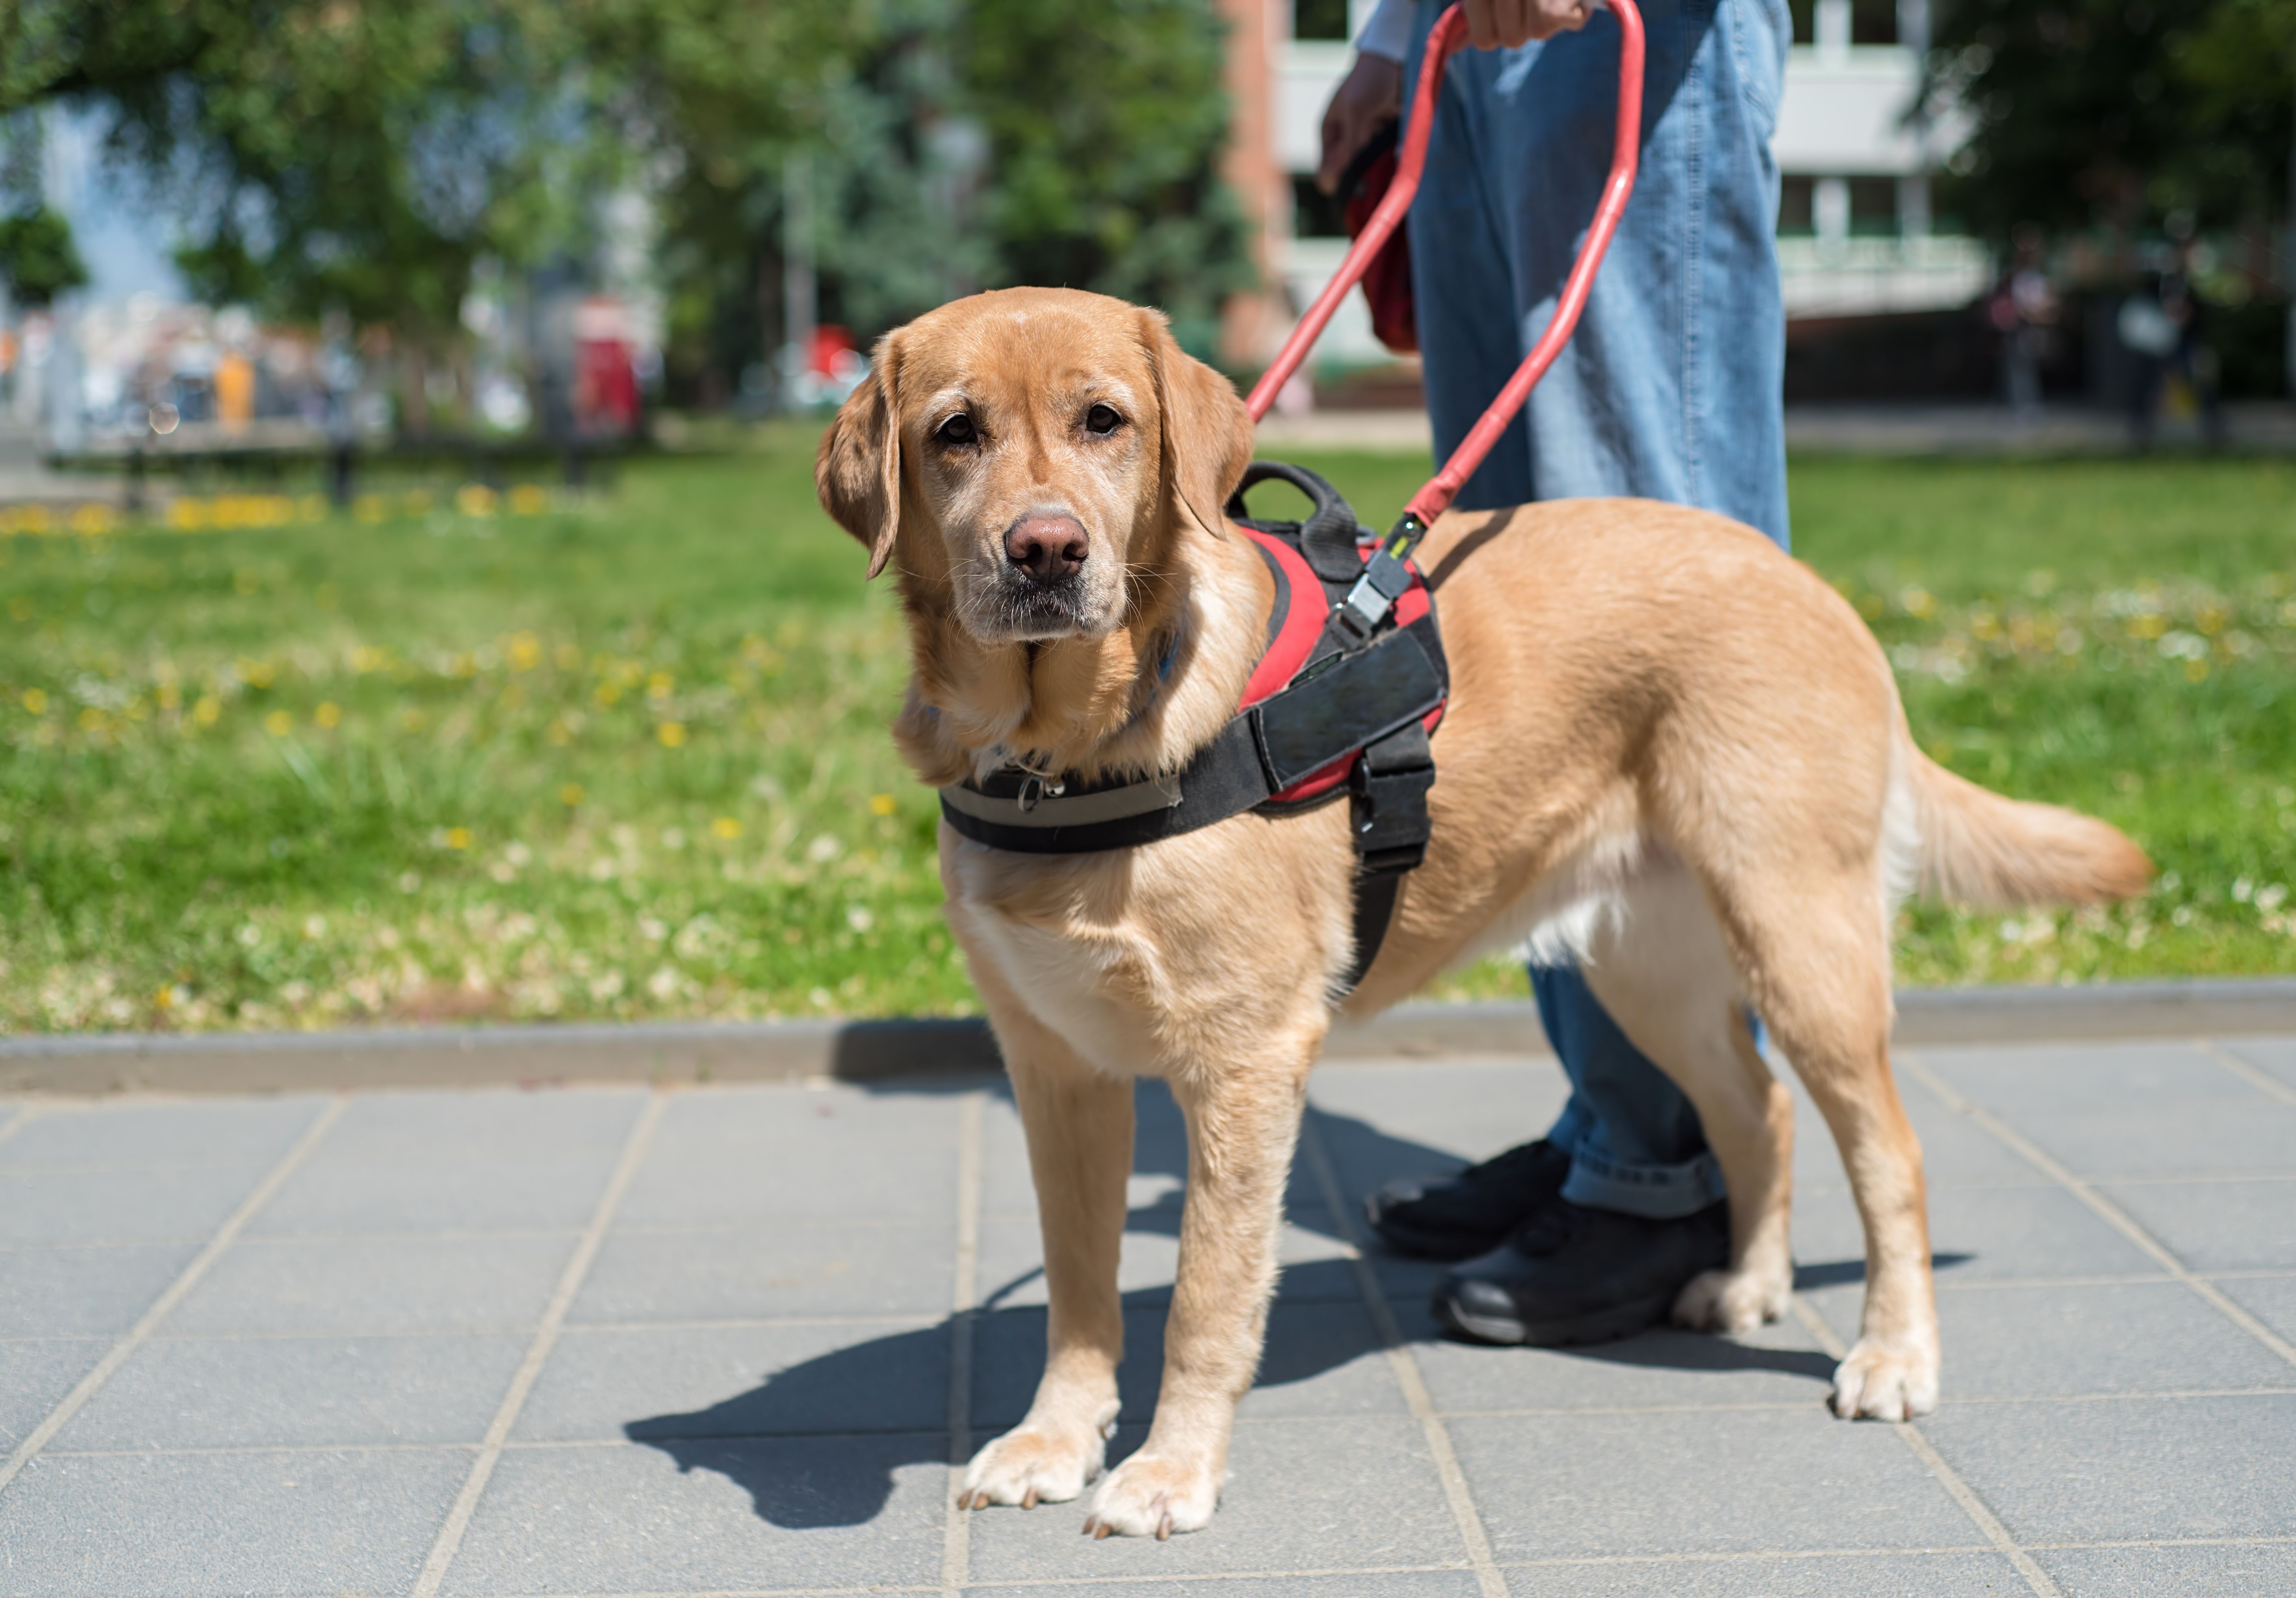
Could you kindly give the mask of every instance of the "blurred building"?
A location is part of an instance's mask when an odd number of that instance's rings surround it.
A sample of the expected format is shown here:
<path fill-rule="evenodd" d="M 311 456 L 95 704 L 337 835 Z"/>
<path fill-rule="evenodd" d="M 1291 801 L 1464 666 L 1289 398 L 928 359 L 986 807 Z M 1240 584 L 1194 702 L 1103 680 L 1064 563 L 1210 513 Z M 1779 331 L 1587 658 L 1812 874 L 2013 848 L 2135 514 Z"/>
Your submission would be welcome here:
<path fill-rule="evenodd" d="M 1989 284 L 1990 259 L 1979 242 L 1959 235 L 1931 206 L 1931 180 L 1963 137 L 1959 125 L 1930 123 L 1914 115 L 1929 33 L 1929 0 L 1792 0 L 1795 33 L 1774 149 L 1783 174 L 1779 254 L 1789 318 L 1830 318 L 1953 308 L 1974 301 Z M 1229 355 L 1242 365 L 1263 361 L 1337 268 L 1348 246 L 1334 205 L 1314 188 L 1323 109 L 1353 57 L 1349 41 L 1369 14 L 1374 0 L 1223 0 L 1232 24 L 1230 71 L 1238 115 L 1229 177 L 1261 219 L 1261 267 L 1275 292 L 1229 317 Z M 1350 296 L 1317 349 L 1323 363 L 1382 361 L 1360 296 Z"/>

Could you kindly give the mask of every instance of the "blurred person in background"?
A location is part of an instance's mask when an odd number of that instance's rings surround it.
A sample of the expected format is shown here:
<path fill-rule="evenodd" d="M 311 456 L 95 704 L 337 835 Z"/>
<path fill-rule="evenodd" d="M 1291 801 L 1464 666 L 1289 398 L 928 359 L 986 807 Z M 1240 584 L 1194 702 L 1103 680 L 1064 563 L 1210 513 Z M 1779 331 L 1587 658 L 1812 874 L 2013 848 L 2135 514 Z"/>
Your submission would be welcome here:
<path fill-rule="evenodd" d="M 2182 378 L 2200 409 L 2204 440 L 2211 448 L 2221 446 L 2226 437 L 2214 351 L 2202 342 L 2202 306 L 2194 286 L 2194 246 L 2188 236 L 2179 239 L 2170 268 L 2124 301 L 2117 318 L 2117 333 L 2134 359 L 2130 416 L 2132 446 L 2140 452 L 2151 447 L 2161 400 L 2170 375 Z"/>
<path fill-rule="evenodd" d="M 1636 188 L 1573 338 L 1455 503 L 1464 510 L 1577 496 L 1640 496 L 1718 510 L 1788 544 L 1783 420 L 1784 317 L 1775 244 L 1779 177 L 1769 150 L 1792 29 L 1784 0 L 1642 0 L 1647 36 L 1641 161 Z M 1575 1343 L 1627 1336 L 1662 1321 L 1685 1284 L 1728 1261 L 1729 1231 L 1721 1174 L 1691 1103 L 1620 1032 L 1572 964 L 1535 966 L 1529 975 L 1544 1026 L 1570 1082 L 1571 1099 L 1546 1135 L 1448 1178 L 1395 1182 L 1368 1201 L 1371 1223 L 1392 1248 L 1456 1263 L 1436 1290 L 1436 1314 L 1456 1331 L 1505 1342 Z M 1419 343 L 1438 458 L 1458 444 L 1543 330 L 1596 205 L 1612 155 L 1620 33 L 1614 17 L 1587 0 L 1463 0 L 1472 45 L 1451 60 L 1407 235 Z M 1406 104 L 1441 0 L 1380 0 L 1324 121 L 1321 183 L 1329 193 L 1355 156 Z"/>
<path fill-rule="evenodd" d="M 2000 336 L 2005 396 L 2019 425 L 2030 425 L 2038 420 L 2041 408 L 2040 367 L 2046 355 L 2061 307 L 2058 293 L 2043 264 L 2041 233 L 2029 222 L 2015 229 L 2012 262 L 1987 306 L 1988 319 Z"/>

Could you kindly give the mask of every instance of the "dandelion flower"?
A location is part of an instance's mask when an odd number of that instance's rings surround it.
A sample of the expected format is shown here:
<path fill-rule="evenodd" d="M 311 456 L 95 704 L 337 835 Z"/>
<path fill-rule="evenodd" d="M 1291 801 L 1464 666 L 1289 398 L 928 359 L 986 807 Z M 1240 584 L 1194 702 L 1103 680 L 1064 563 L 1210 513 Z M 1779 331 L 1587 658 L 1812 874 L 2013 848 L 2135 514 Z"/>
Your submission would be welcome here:
<path fill-rule="evenodd" d="M 455 496 L 455 507 L 463 515 L 473 517 L 490 517 L 496 514 L 498 497 L 495 490 L 481 484 L 466 484 L 457 490 Z"/>
<path fill-rule="evenodd" d="M 742 835 L 742 825 L 738 819 L 729 816 L 719 816 L 711 822 L 711 830 L 714 836 L 723 840 L 730 841 L 737 839 Z"/>
<path fill-rule="evenodd" d="M 267 732 L 275 737 L 284 737 L 291 731 L 293 727 L 293 719 L 291 713 L 283 710 L 275 710 L 266 716 L 264 724 Z"/>
<path fill-rule="evenodd" d="M 201 728 L 211 728 L 220 720 L 221 702 L 215 695 L 208 694 L 201 696 L 194 704 L 193 717 L 194 723 Z"/>
<path fill-rule="evenodd" d="M 29 713 L 36 716 L 44 715 L 47 708 L 47 696 L 43 689 L 33 688 L 23 691 L 20 701 L 24 709 Z"/>
<path fill-rule="evenodd" d="M 2188 681 L 2197 683 L 2206 679 L 2210 669 L 2205 659 L 2187 659 L 2184 667 L 2184 674 Z"/>
<path fill-rule="evenodd" d="M 174 711 L 180 708 L 182 701 L 181 687 L 178 683 L 171 680 L 161 683 L 157 689 L 157 702 L 160 710 Z"/>
<path fill-rule="evenodd" d="M 510 491 L 509 499 L 512 511 L 518 515 L 530 515 L 542 514 L 548 507 L 548 495 L 545 490 L 537 484 L 526 483 L 518 485 Z"/>
<path fill-rule="evenodd" d="M 687 738 L 687 730 L 683 723 L 676 721 L 665 721 L 657 728 L 657 738 L 663 747 L 674 749 L 683 746 Z"/>
<path fill-rule="evenodd" d="M 665 671 L 656 671 L 648 679 L 647 690 L 649 697 L 657 701 L 666 699 L 670 696 L 674 689 L 675 679 L 671 673 Z"/>
<path fill-rule="evenodd" d="M 472 831 L 465 826 L 448 828 L 446 834 L 446 841 L 448 847 L 455 850 L 467 850 L 472 843 Z"/>
<path fill-rule="evenodd" d="M 314 721 L 320 728 L 331 729 L 338 726 L 341 720 L 342 713 L 340 706 L 332 701 L 324 701 L 318 705 L 314 713 Z"/>
<path fill-rule="evenodd" d="M 558 796 L 563 804 L 570 807 L 580 805 L 585 797 L 585 790 L 579 783 L 568 782 L 559 787 Z"/>
<path fill-rule="evenodd" d="M 896 809 L 896 802 L 892 794 L 880 793 L 872 795 L 869 801 L 870 811 L 874 815 L 882 817 L 892 815 Z"/>

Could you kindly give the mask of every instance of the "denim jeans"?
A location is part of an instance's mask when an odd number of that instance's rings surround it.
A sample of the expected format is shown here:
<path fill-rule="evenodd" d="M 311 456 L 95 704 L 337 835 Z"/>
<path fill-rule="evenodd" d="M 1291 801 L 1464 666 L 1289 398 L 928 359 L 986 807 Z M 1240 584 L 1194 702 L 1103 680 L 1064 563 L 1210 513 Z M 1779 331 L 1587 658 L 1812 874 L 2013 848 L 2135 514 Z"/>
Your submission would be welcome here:
<path fill-rule="evenodd" d="M 1570 497 L 1632 495 L 1712 508 L 1789 543 L 1782 410 L 1784 319 L 1774 240 L 1779 180 L 1769 150 L 1792 29 L 1784 0 L 1643 0 L 1647 38 L 1641 161 L 1636 188 L 1573 337 L 1456 501 L 1464 509 Z M 1614 15 L 1601 10 L 1585 29 L 1510 51 L 1461 50 L 1450 62 L 1425 176 L 1409 218 L 1408 234 L 1426 390 L 1439 459 L 1456 447 L 1545 327 L 1600 194 L 1612 152 L 1620 35 Z M 1574 1157 L 1563 1194 L 1573 1201 L 1660 1219 L 1693 1213 L 1722 1196 L 1721 1176 L 1688 1100 L 1620 1032 L 1573 967 L 1532 969 L 1540 1016 L 1574 1091 L 1549 1137 Z M 1439 0 L 1421 0 L 1406 98 Z"/>

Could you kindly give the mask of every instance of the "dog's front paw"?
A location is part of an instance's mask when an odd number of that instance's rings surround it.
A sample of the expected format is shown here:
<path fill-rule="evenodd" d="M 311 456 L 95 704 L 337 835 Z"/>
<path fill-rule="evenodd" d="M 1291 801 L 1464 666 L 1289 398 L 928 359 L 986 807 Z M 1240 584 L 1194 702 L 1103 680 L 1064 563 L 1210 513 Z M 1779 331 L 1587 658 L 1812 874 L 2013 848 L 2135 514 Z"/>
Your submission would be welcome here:
<path fill-rule="evenodd" d="M 1078 1436 L 1063 1436 L 1023 1425 L 989 1442 L 969 1462 L 958 1496 L 959 1506 L 976 1510 L 993 1504 L 1017 1504 L 1028 1509 L 1041 1502 L 1066 1502 L 1079 1495 L 1087 1483 L 1102 1473 L 1106 1439 L 1100 1430 L 1087 1428 Z"/>
<path fill-rule="evenodd" d="M 1210 1520 L 1218 1498 L 1219 1471 L 1205 1462 L 1143 1451 L 1116 1469 L 1096 1493 L 1084 1528 L 1086 1534 L 1103 1538 L 1111 1535 L 1154 1536 L 1161 1541 L 1174 1533 L 1199 1530 Z"/>
<path fill-rule="evenodd" d="M 1851 1349 L 1836 1370 L 1831 1406 L 1837 1417 L 1906 1421 L 1935 1410 L 1939 1398 L 1939 1357 L 1934 1347 L 1920 1349 L 1882 1344 L 1863 1338 Z"/>
<path fill-rule="evenodd" d="M 1733 1334 L 1751 1331 L 1762 1324 L 1779 1319 L 1786 1311 L 1791 1292 L 1791 1281 L 1771 1272 L 1714 1270 L 1701 1273 L 1684 1287 L 1672 1309 L 1672 1322 L 1689 1330 Z"/>

